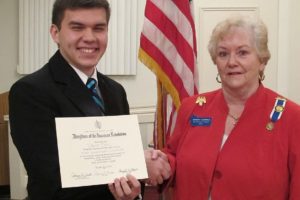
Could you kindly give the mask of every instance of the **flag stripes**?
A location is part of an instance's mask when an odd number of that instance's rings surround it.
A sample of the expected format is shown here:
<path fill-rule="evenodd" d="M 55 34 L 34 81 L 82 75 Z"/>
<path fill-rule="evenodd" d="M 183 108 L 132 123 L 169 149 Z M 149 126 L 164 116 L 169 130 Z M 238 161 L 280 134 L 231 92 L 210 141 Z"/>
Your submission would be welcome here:
<path fill-rule="evenodd" d="M 145 10 L 145 18 L 140 40 L 139 59 L 150 69 L 156 74 L 158 80 L 166 91 L 172 98 L 171 104 L 159 95 L 164 95 L 164 92 L 158 91 L 158 104 L 158 109 L 164 113 L 161 116 L 158 112 L 156 119 L 164 121 L 164 124 L 160 122 L 159 124 L 163 124 L 164 134 L 170 133 L 165 127 L 171 127 L 171 125 L 165 122 L 174 122 L 173 118 L 176 114 L 174 108 L 179 109 L 181 102 L 184 98 L 198 93 L 198 73 L 196 65 L 196 41 L 193 17 L 191 13 L 190 4 L 189 0 L 147 0 Z M 155 129 L 159 129 L 157 122 Z M 171 112 L 166 109 L 171 107 Z M 156 136 L 160 133 L 155 132 Z M 172 114 L 166 114 L 167 112 Z"/>
<path fill-rule="evenodd" d="M 176 108 L 178 108 L 182 99 L 193 94 L 198 91 L 197 82 L 195 83 L 196 44 L 195 39 L 194 23 L 191 14 L 188 0 L 148 0 L 146 6 L 145 13 L 145 17 L 140 46 L 144 53 L 139 52 L 139 57 L 142 62 L 146 62 L 150 57 L 155 60 L 158 65 L 147 66 L 155 72 L 161 71 L 161 74 L 156 74 L 168 91 L 172 97 Z M 164 83 L 166 77 L 170 77 L 168 83 Z"/>
<path fill-rule="evenodd" d="M 181 34 L 189 44 L 192 48 L 193 44 L 193 35 L 192 30 L 191 23 L 187 17 L 183 14 L 179 8 L 181 6 L 177 7 L 176 5 L 176 1 L 173 1 L 175 2 L 169 0 L 165 1 L 159 0 L 153 0 L 152 2 L 158 9 L 160 8 L 162 12 L 160 12 L 160 14 L 162 14 L 175 25 L 178 25 L 177 31 L 181 33 Z M 147 12 L 146 16 L 150 17 L 151 14 L 154 15 L 154 12 L 150 12 L 148 16 Z M 150 11 L 151 7 L 151 3 L 150 1 L 148 11 Z M 159 10 L 157 12 L 159 15 Z"/>

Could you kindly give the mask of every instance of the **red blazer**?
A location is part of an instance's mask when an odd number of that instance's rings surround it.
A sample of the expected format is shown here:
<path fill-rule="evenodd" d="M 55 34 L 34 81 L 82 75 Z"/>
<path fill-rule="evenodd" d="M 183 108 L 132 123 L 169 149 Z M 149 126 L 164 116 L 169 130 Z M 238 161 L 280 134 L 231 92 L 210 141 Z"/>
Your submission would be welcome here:
<path fill-rule="evenodd" d="M 255 94 L 248 99 L 241 117 L 222 148 L 220 150 L 228 109 L 222 91 L 218 90 L 188 98 L 183 103 L 179 111 L 174 132 L 165 150 L 168 155 L 173 173 L 170 181 L 174 188 L 174 195 L 176 200 L 208 200 L 209 195 L 215 200 L 300 200 L 300 106 L 288 100 L 280 119 L 275 123 L 274 128 L 270 131 L 265 128 L 270 119 L 270 114 L 274 107 L 275 99 L 279 95 L 261 85 Z M 191 121 L 192 116 L 197 119 L 201 118 L 212 124 L 198 125 L 193 125 Z M 199 96 L 206 97 L 206 102 L 202 106 L 195 102 Z"/>

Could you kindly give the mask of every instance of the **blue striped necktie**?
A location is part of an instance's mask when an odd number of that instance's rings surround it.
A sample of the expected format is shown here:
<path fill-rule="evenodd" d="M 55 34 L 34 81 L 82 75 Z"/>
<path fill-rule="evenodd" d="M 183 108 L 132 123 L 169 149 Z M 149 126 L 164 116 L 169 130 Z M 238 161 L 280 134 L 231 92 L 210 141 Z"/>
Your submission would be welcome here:
<path fill-rule="evenodd" d="M 104 113 L 105 109 L 104 107 L 104 103 L 101 97 L 99 96 L 96 88 L 97 82 L 94 78 L 88 78 L 86 85 L 89 90 L 91 93 L 93 99 L 95 103 L 99 106 L 103 113 Z"/>

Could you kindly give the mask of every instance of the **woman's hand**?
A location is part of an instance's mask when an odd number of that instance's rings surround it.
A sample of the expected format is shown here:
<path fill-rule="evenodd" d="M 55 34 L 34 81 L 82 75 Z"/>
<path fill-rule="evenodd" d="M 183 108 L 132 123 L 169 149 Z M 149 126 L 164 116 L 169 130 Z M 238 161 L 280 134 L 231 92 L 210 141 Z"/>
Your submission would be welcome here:
<path fill-rule="evenodd" d="M 146 162 L 148 174 L 149 178 L 146 181 L 146 183 L 152 185 L 156 186 L 158 184 L 162 184 L 164 180 L 166 180 L 170 177 L 171 173 L 171 169 L 170 164 L 169 164 L 167 155 L 163 153 L 163 152 L 159 150 L 155 150 L 151 149 L 152 150 L 146 150 L 144 151 Z"/>

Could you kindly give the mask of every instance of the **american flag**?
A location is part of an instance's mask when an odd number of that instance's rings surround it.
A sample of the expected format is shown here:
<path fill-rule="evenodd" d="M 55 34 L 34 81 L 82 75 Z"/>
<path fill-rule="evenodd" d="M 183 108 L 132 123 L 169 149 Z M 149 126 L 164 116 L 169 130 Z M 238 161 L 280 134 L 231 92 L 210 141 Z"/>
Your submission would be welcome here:
<path fill-rule="evenodd" d="M 154 145 L 156 149 L 162 149 L 172 129 L 176 116 L 176 110 L 180 107 L 181 102 L 184 98 L 198 93 L 198 74 L 196 62 L 196 57 L 197 53 L 194 21 L 191 6 L 190 0 L 147 0 L 145 10 L 145 18 L 140 40 L 139 58 L 148 68 L 154 72 L 157 78 L 158 86 L 158 98 L 154 136 Z"/>

